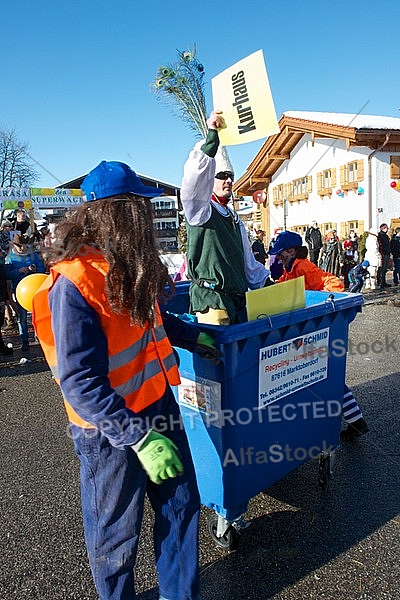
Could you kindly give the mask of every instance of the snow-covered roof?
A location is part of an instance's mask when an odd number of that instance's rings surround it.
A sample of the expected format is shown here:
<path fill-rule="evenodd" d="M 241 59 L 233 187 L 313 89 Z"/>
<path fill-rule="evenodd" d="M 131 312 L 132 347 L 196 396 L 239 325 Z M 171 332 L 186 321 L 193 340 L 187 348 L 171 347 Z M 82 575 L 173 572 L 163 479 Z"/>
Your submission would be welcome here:
<path fill-rule="evenodd" d="M 400 130 L 400 118 L 384 116 L 358 114 L 340 113 L 316 112 L 300 111 L 287 111 L 283 113 L 287 117 L 319 122 L 322 123 L 362 129 Z"/>

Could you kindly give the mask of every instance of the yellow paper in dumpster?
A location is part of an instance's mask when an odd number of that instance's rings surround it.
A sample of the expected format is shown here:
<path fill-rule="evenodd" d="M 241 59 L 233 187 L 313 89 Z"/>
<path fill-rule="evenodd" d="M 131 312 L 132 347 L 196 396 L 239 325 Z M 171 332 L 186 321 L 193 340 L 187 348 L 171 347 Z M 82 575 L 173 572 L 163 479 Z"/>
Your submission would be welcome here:
<path fill-rule="evenodd" d="M 305 288 L 304 275 L 297 278 L 252 291 L 246 292 L 246 301 L 248 321 L 259 319 L 278 314 L 287 312 L 305 307 Z"/>
<path fill-rule="evenodd" d="M 218 131 L 221 145 L 226 146 L 251 142 L 280 132 L 263 56 L 263 51 L 259 50 L 233 65 L 212 79 L 212 89 L 214 110 L 221 110 L 225 123 L 225 127 Z"/>

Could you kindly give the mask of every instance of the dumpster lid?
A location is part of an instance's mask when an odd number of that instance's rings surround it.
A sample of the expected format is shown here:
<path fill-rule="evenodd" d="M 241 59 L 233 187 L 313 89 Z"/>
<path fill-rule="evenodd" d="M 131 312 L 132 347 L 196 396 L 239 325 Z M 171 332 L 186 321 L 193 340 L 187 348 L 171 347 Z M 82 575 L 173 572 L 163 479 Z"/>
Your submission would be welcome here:
<path fill-rule="evenodd" d="M 349 323 L 353 320 L 357 312 L 361 312 L 361 308 L 364 301 L 362 293 L 337 293 L 318 291 L 312 291 L 306 290 L 306 306 L 303 308 L 259 319 L 249 322 L 226 326 L 221 326 L 201 324 L 202 329 L 212 331 L 214 336 L 219 343 L 229 343 L 273 330 L 278 329 L 315 318 L 321 316 L 347 310 L 352 310 L 353 314 L 349 315 Z"/>

